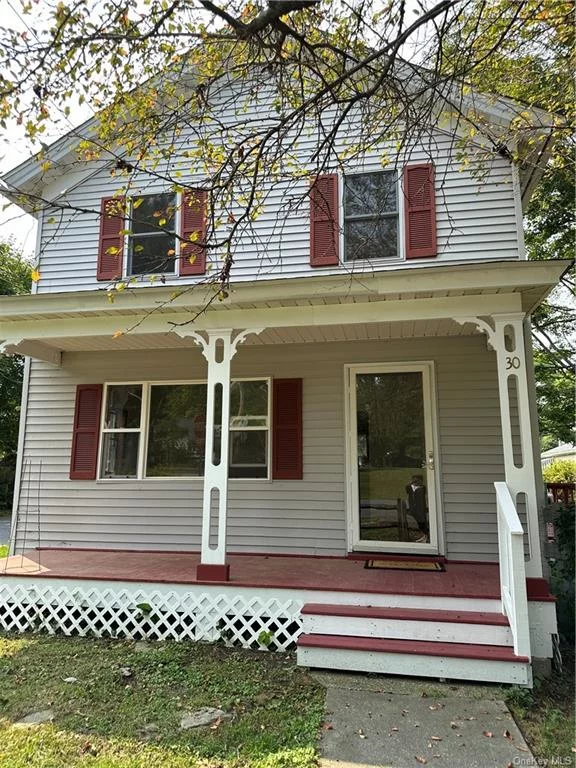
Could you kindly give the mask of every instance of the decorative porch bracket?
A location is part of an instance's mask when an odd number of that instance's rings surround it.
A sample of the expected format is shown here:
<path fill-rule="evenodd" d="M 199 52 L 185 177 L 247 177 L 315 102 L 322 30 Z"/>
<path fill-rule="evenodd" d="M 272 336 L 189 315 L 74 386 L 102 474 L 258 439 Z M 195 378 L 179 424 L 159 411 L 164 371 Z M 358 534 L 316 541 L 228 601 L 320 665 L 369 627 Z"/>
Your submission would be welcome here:
<path fill-rule="evenodd" d="M 230 399 L 230 377 L 231 361 L 241 343 L 251 334 L 259 334 L 263 328 L 236 331 L 232 329 L 197 331 L 181 328 L 174 331 L 178 336 L 192 338 L 202 349 L 202 353 L 208 363 L 205 449 L 205 463 L 203 497 L 201 561 L 197 569 L 197 579 L 213 581 L 227 581 L 229 577 L 229 566 L 226 562 L 228 483 L 229 423 Z M 213 508 L 217 509 L 217 523 L 213 519 Z"/>
<path fill-rule="evenodd" d="M 529 396 L 524 339 L 524 313 L 509 313 L 494 315 L 488 318 L 476 317 L 453 317 L 458 324 L 472 323 L 480 331 L 486 334 L 488 346 L 496 352 L 501 420 L 506 483 L 517 508 L 519 494 L 525 495 L 527 532 L 530 553 L 526 565 L 526 575 L 535 578 L 542 578 L 542 565 L 538 511 L 539 505 L 535 470 Z M 521 458 L 514 455 L 514 444 L 513 425 L 509 386 L 515 384 Z"/>

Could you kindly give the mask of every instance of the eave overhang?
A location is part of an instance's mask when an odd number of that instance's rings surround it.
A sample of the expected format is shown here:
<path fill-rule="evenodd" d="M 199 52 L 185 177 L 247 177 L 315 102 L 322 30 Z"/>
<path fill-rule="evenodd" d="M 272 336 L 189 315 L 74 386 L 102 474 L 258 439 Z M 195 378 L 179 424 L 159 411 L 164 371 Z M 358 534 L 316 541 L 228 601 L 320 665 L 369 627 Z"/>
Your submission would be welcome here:
<path fill-rule="evenodd" d="M 197 331 L 230 328 L 292 328 L 315 326 L 429 320 L 515 312 L 527 315 L 544 299 L 571 265 L 570 260 L 554 261 L 494 262 L 453 266 L 428 266 L 384 272 L 240 283 L 231 288 L 226 298 L 214 301 L 215 286 L 185 286 L 175 294 L 174 288 L 156 287 L 132 288 L 117 294 L 113 303 L 109 303 L 106 290 L 43 294 L 0 298 L 0 344 L 6 352 L 24 354 L 58 364 L 60 352 L 67 350 L 66 339 L 75 339 L 74 349 L 81 348 L 80 338 L 106 337 L 106 350 L 122 349 L 122 338 L 144 334 L 177 339 L 179 330 L 188 327 Z"/>

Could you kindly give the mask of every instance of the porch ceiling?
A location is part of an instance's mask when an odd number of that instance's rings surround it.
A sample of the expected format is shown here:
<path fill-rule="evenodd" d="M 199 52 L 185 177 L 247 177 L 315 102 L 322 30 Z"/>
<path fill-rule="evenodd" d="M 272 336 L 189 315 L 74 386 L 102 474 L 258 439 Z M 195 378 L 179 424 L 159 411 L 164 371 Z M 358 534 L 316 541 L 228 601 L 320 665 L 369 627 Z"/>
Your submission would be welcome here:
<path fill-rule="evenodd" d="M 267 344 L 463 335 L 474 333 L 473 326 L 456 324 L 452 318 L 515 312 L 530 312 L 549 292 L 570 264 L 564 262 L 505 262 L 476 265 L 437 266 L 350 275 L 349 279 L 315 276 L 302 279 L 264 281 L 236 285 L 225 300 L 213 303 L 214 286 L 203 285 L 186 288 L 174 299 L 172 289 L 158 288 L 136 289 L 123 292 L 110 305 L 103 290 L 0 298 L 0 351 L 17 352 L 57 363 L 60 353 L 69 351 L 192 347 L 194 342 L 176 334 L 185 330 L 265 328 L 259 336 L 250 336 L 247 343 Z"/>
<path fill-rule="evenodd" d="M 461 325 L 450 319 L 438 320 L 402 321 L 384 323 L 368 323 L 343 325 L 305 326 L 293 328 L 269 328 L 246 339 L 244 346 L 257 346 L 282 344 L 360 341 L 473 335 L 477 329 L 471 324 Z M 72 336 L 46 340 L 43 344 L 55 353 L 61 352 L 150 350 L 154 349 L 199 348 L 191 338 L 182 338 L 173 333 L 156 333 L 154 334 L 128 334 L 113 340 L 108 336 Z M 21 345 L 26 349 L 25 342 Z"/>

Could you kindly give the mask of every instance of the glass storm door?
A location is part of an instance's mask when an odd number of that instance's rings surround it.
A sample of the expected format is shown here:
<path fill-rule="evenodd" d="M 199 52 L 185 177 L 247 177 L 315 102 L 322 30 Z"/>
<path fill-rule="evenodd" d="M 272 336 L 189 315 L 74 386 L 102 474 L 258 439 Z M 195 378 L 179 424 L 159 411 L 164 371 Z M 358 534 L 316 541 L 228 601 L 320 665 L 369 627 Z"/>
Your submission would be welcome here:
<path fill-rule="evenodd" d="M 350 393 L 349 413 L 351 432 L 350 456 L 351 460 L 351 510 L 352 544 L 356 549 L 392 551 L 437 551 L 436 492 L 434 457 L 434 437 L 432 411 L 431 364 L 388 365 L 350 368 Z"/>

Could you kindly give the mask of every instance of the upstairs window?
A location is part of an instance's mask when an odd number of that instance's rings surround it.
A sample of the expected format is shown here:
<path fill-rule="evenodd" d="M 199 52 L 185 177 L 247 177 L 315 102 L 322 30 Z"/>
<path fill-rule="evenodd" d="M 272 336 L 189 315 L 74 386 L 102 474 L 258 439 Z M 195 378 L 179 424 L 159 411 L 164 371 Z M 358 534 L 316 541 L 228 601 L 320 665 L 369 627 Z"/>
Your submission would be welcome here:
<path fill-rule="evenodd" d="M 176 262 L 176 242 L 175 231 L 176 195 L 172 193 L 163 193 L 133 197 L 130 206 L 130 233 L 128 237 L 128 275 L 134 275 L 166 273 L 174 274 Z"/>
<path fill-rule="evenodd" d="M 344 248 L 346 261 L 385 259 L 398 258 L 398 211 L 396 173 L 392 171 L 381 171 L 348 176 L 344 180 Z"/>

